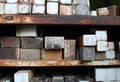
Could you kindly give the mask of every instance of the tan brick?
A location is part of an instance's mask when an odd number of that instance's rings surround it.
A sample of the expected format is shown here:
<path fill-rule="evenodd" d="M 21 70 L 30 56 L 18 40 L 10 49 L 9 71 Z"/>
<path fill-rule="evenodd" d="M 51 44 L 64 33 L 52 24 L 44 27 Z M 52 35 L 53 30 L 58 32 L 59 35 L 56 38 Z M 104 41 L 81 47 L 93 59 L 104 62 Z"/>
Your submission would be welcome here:
<path fill-rule="evenodd" d="M 72 15 L 72 6 L 70 5 L 60 5 L 60 15 Z"/>
<path fill-rule="evenodd" d="M 100 16 L 108 16 L 109 14 L 109 12 L 107 8 L 101 8 L 97 9 L 97 15 Z"/>
<path fill-rule="evenodd" d="M 62 60 L 62 50 L 56 50 L 46 49 L 42 49 L 42 59 L 45 60 Z"/>

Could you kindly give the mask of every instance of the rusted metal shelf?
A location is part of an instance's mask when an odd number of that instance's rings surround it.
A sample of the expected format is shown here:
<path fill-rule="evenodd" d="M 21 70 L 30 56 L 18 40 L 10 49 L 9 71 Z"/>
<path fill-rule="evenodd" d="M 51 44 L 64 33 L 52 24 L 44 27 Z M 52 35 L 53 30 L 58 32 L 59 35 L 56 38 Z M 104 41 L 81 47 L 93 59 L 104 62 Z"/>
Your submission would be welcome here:
<path fill-rule="evenodd" d="M 0 15 L 0 24 L 71 24 L 75 25 L 73 24 L 78 25 L 120 25 L 120 17 L 118 16 L 85 16 L 75 15 L 71 16 L 55 15 Z"/>
<path fill-rule="evenodd" d="M 82 62 L 79 60 L 0 60 L 0 66 L 10 67 L 8 66 L 13 67 L 27 67 L 25 66 L 34 67 L 41 67 L 39 66 L 44 67 L 59 66 L 113 66 L 114 65 L 115 66 L 120 65 L 120 60 L 112 60 L 98 61 L 88 61 L 90 62 L 86 61 Z"/>

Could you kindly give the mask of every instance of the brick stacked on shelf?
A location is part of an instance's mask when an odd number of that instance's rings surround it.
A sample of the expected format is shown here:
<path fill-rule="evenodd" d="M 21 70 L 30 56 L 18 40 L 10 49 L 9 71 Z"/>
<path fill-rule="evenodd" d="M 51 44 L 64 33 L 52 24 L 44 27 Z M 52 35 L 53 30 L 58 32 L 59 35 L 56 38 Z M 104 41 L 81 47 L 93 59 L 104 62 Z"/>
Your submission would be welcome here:
<path fill-rule="evenodd" d="M 30 82 L 32 79 L 34 75 L 34 74 L 33 70 L 21 70 L 17 71 L 14 75 L 14 82 Z"/>
<path fill-rule="evenodd" d="M 20 38 L 19 38 L 12 36 L 5 36 L 1 37 L 1 42 L 0 55 L 1 59 L 18 59 L 19 58 L 19 54 L 20 42 Z"/>
<path fill-rule="evenodd" d="M 62 76 L 53 76 L 52 78 L 52 82 L 64 82 L 64 77 Z"/>
<path fill-rule="evenodd" d="M 90 5 L 89 0 L 83 0 L 85 1 L 79 0 L 1 0 L 0 3 L 0 14 L 38 14 L 36 15 L 41 14 L 59 15 L 90 15 Z"/>
<path fill-rule="evenodd" d="M 46 5 L 45 7 L 46 3 L 45 5 L 45 0 L 33 0 L 32 13 L 33 14 L 45 14 L 45 9 Z"/>
<path fill-rule="evenodd" d="M 104 60 L 115 59 L 115 53 L 114 42 L 110 42 L 106 39 L 108 38 L 107 34 L 107 30 L 96 30 L 95 34 L 86 34 L 79 37 L 77 41 L 78 49 L 77 48 L 78 52 L 78 54 L 77 52 L 79 58 L 82 60 Z"/>
<path fill-rule="evenodd" d="M 76 60 L 76 40 L 72 39 L 65 39 L 64 44 L 64 57 L 63 55 L 64 59 L 65 60 Z"/>
<path fill-rule="evenodd" d="M 120 68 L 95 68 L 95 81 L 97 82 L 101 81 L 99 82 L 120 82 L 120 78 L 118 77 L 120 77 L 120 73 L 118 72 L 120 72 Z"/>
<path fill-rule="evenodd" d="M 105 59 L 115 59 L 115 55 L 114 46 L 114 42 L 110 42 L 106 39 L 108 38 L 107 35 L 107 31 L 103 30 L 105 31 L 97 30 L 99 31 L 96 31 L 97 45 L 97 52 L 105 52 Z M 104 58 L 103 57 L 103 59 L 104 59 Z"/>
<path fill-rule="evenodd" d="M 89 0 L 73 0 L 73 15 L 90 15 L 90 4 Z"/>
<path fill-rule="evenodd" d="M 45 49 L 42 49 L 42 59 L 45 60 L 62 60 L 62 50 L 64 47 L 64 37 L 62 36 L 57 37 L 59 36 L 46 36 L 45 39 Z"/>
<path fill-rule="evenodd" d="M 8 75 L 3 77 L 0 79 L 0 82 L 14 82 L 14 79 L 12 75 Z"/>
<path fill-rule="evenodd" d="M 116 5 L 111 5 L 113 6 L 104 7 L 96 9 L 97 15 L 100 16 L 119 16 L 120 14 L 119 10 L 120 8 L 120 7 Z"/>
<path fill-rule="evenodd" d="M 24 60 L 30 59 L 34 60 L 35 59 L 39 59 L 37 60 L 41 59 L 41 48 L 43 48 L 43 38 L 42 37 L 38 37 L 37 28 L 37 26 L 35 25 L 19 25 L 16 30 L 16 36 L 20 38 L 21 43 L 20 52 L 20 59 L 26 59 Z"/>
<path fill-rule="evenodd" d="M 95 52 L 96 40 L 96 36 L 92 34 L 92 35 L 85 34 L 87 35 L 80 36 L 77 41 L 78 49 L 78 54 L 81 60 L 95 60 Z"/>
<path fill-rule="evenodd" d="M 47 6 L 46 10 L 47 14 L 53 14 L 51 15 L 55 14 L 53 15 L 58 15 L 59 11 L 59 0 L 47 0 Z"/>
<path fill-rule="evenodd" d="M 32 80 L 29 82 L 51 82 L 51 78 L 50 77 L 42 76 L 34 76 Z"/>
<path fill-rule="evenodd" d="M 72 1 L 73 0 L 60 0 L 60 15 L 72 15 L 73 14 L 72 10 L 73 12 Z"/>

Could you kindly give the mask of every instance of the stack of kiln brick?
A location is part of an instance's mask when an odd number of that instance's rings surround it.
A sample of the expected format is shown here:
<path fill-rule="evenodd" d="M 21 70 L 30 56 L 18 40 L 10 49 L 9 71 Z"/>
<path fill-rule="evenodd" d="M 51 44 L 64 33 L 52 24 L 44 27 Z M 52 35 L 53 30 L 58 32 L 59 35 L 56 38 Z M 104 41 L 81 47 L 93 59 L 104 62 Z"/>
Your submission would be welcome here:
<path fill-rule="evenodd" d="M 75 40 L 69 39 L 71 40 L 65 40 L 63 36 L 46 36 L 45 39 L 45 49 L 42 50 L 42 59 L 53 60 L 59 60 L 63 59 L 68 60 L 74 60 L 76 57 L 75 50 L 76 52 L 76 46 L 75 48 L 76 44 Z"/>
<path fill-rule="evenodd" d="M 20 41 L 20 39 L 13 36 L 5 36 L 1 37 L 1 42 L 0 55 L 1 59 L 18 59 L 19 57 Z"/>
<path fill-rule="evenodd" d="M 59 15 L 57 14 L 62 15 L 90 15 L 90 7 L 89 0 L 0 0 L 0 14 L 50 14 Z"/>
<path fill-rule="evenodd" d="M 120 82 L 120 68 L 95 68 L 95 81 L 98 82 Z"/>
<path fill-rule="evenodd" d="M 93 35 L 88 34 L 84 35 L 79 38 L 77 42 L 79 47 L 78 52 L 79 52 L 78 54 L 78 58 L 80 55 L 80 59 L 83 60 L 100 60 L 111 59 L 115 59 L 114 42 L 108 42 L 107 39 L 107 31 L 105 30 L 98 30 L 97 29 L 96 34 L 91 34 Z"/>
<path fill-rule="evenodd" d="M 20 45 L 21 43 L 19 54 L 20 52 L 20 59 L 27 59 L 25 60 L 29 59 L 33 59 L 32 60 L 36 59 L 40 60 L 38 59 L 41 59 L 41 48 L 43 48 L 43 38 L 42 37 L 38 37 L 37 30 L 37 26 L 35 25 L 19 25 L 16 30 L 16 36 L 20 38 L 20 43 L 21 41 Z"/>

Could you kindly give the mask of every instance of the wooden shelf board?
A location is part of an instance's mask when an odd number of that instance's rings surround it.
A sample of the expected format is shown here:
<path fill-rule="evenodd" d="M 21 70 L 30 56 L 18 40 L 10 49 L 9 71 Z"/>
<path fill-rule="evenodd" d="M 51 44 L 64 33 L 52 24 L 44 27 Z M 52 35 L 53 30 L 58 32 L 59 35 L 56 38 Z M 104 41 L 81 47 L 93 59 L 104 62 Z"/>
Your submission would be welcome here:
<path fill-rule="evenodd" d="M 118 16 L 86 16 L 74 15 L 70 16 L 60 15 L 0 15 L 0 24 L 71 24 L 75 25 L 73 24 L 78 25 L 120 25 L 120 17 Z"/>
<path fill-rule="evenodd" d="M 5 66 L 5 67 L 9 66 L 14 67 L 25 67 L 23 66 L 27 67 L 25 66 L 35 67 L 33 66 L 40 67 L 41 66 L 42 67 L 57 66 L 107 66 L 116 65 L 120 65 L 120 60 L 112 60 L 98 61 L 88 61 L 90 62 L 86 61 L 82 62 L 79 60 L 0 60 L 0 66 Z"/>

